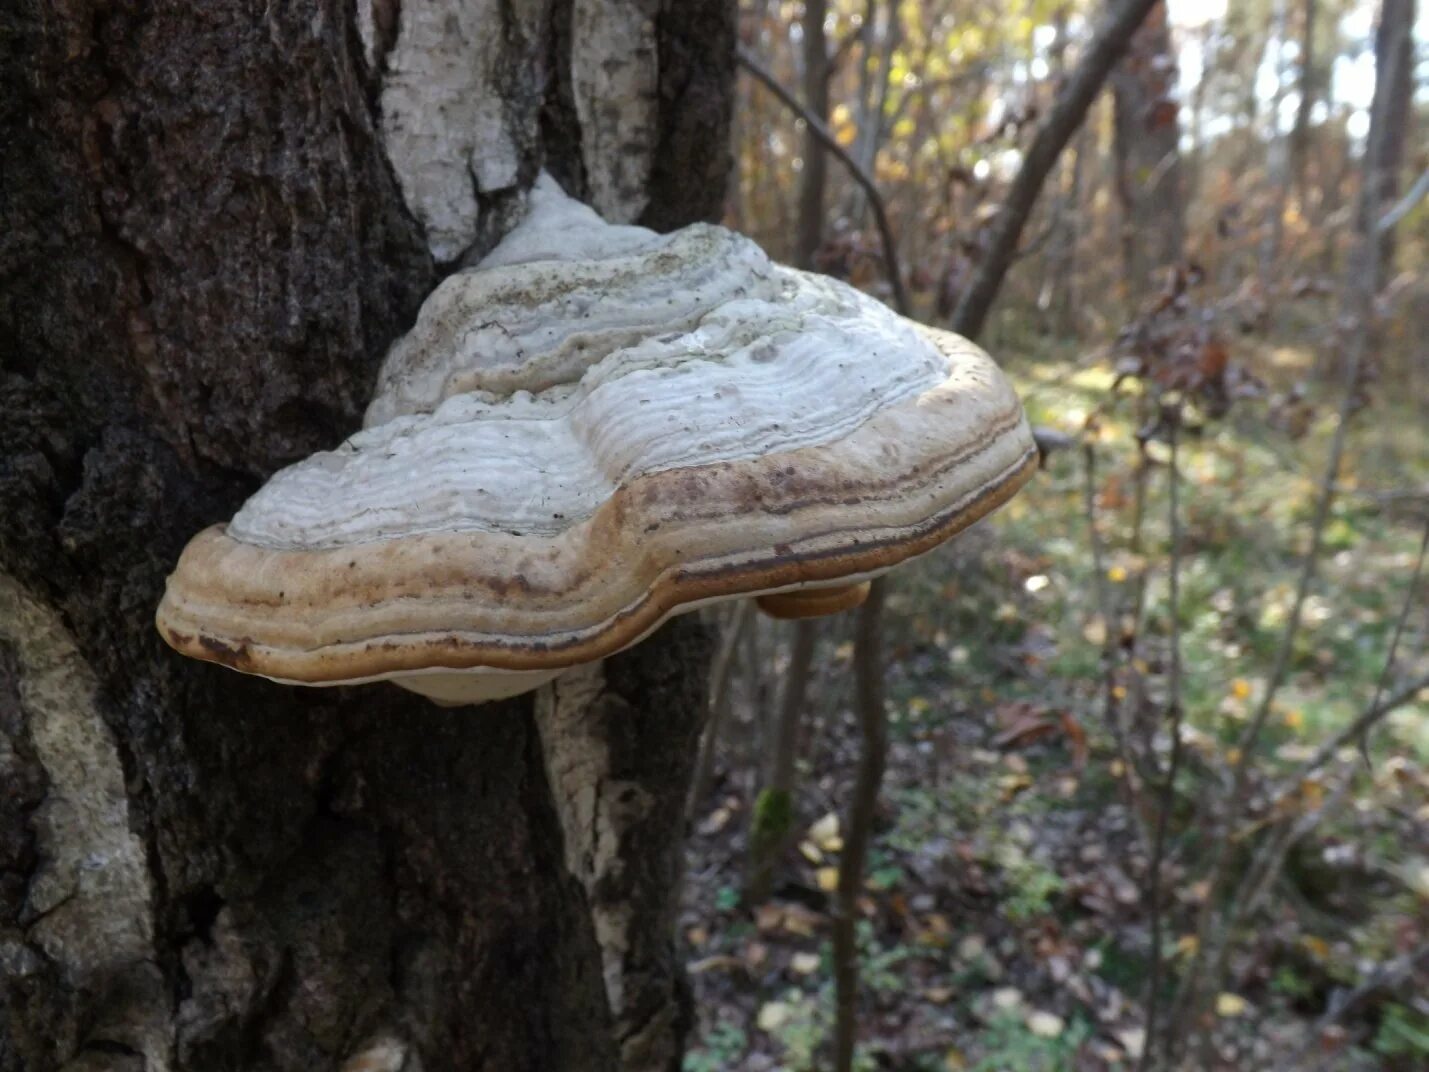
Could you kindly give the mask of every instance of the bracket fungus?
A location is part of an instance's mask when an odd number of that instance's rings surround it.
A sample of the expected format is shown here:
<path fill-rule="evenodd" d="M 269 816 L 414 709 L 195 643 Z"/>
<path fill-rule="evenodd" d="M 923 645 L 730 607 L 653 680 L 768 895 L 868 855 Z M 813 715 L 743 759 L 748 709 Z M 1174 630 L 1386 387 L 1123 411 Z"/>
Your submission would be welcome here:
<path fill-rule="evenodd" d="M 156 616 L 163 637 L 181 653 L 287 683 L 330 685 L 389 680 L 446 704 L 473 703 L 529 691 L 573 665 L 595 661 L 638 642 L 669 616 L 717 601 L 756 595 L 766 610 L 782 617 L 826 613 L 857 605 L 869 579 L 938 545 L 1009 499 L 1035 469 L 1036 449 L 1016 395 L 988 356 L 961 337 L 913 325 L 848 285 L 771 263 L 753 242 L 718 226 L 694 225 L 667 235 L 606 223 L 543 175 L 531 191 L 527 217 L 479 264 L 445 279 L 386 358 L 363 428 L 340 446 L 278 472 L 230 521 L 199 533 L 184 550 Z"/>

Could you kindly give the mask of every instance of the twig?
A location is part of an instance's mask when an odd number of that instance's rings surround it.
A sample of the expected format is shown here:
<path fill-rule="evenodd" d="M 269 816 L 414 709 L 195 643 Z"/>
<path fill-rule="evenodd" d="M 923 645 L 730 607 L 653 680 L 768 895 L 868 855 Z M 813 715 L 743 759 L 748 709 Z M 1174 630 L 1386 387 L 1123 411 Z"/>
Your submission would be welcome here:
<path fill-rule="evenodd" d="M 1352 722 L 1320 745 L 1312 756 L 1296 772 L 1289 780 L 1290 787 L 1297 786 L 1327 762 L 1339 749 L 1361 737 L 1386 716 L 1401 707 L 1415 700 L 1419 693 L 1429 688 L 1429 674 L 1424 674 L 1398 688 L 1370 706 Z M 1283 799 L 1292 789 L 1277 795 L 1276 800 Z"/>
<path fill-rule="evenodd" d="M 1077 444 L 1076 437 L 1055 429 L 1043 426 L 1033 426 L 1032 430 L 1033 438 L 1039 454 L 1039 464 L 1040 468 L 1046 468 L 1051 456 L 1059 451 L 1069 449 Z"/>
<path fill-rule="evenodd" d="M 1171 742 L 1167 770 L 1158 787 L 1158 812 L 1152 840 L 1146 891 L 1149 915 L 1151 948 L 1147 988 L 1145 1040 L 1137 1071 L 1146 1071 L 1156 1048 L 1163 957 L 1162 942 L 1161 875 L 1169 817 L 1174 805 L 1175 784 L 1181 765 L 1183 746 L 1181 729 L 1183 721 L 1181 643 L 1179 619 L 1180 601 L 1181 529 L 1179 506 L 1179 479 L 1178 460 L 1179 416 L 1174 414 L 1168 425 L 1170 455 L 1168 476 L 1170 541 L 1168 575 L 1168 613 L 1170 617 L 1170 667 L 1168 689 Z"/>
<path fill-rule="evenodd" d="M 1411 188 L 1399 202 L 1381 216 L 1377 222 L 1376 228 L 1379 234 L 1387 233 L 1415 208 L 1429 193 L 1429 169 L 1426 169 L 1419 177 Z"/>
<path fill-rule="evenodd" d="M 1416 596 L 1425 565 L 1426 553 L 1429 549 L 1429 518 L 1426 519 L 1416 563 L 1396 625 L 1381 673 L 1377 681 L 1374 696 L 1369 706 L 1371 710 L 1379 706 L 1396 661 L 1399 645 L 1410 614 L 1417 605 Z M 1367 746 L 1368 724 L 1355 735 L 1367 766 L 1369 762 Z"/>
<path fill-rule="evenodd" d="M 1348 793 L 1353 781 L 1346 769 L 1334 792 L 1314 809 L 1300 816 L 1292 823 L 1271 835 L 1246 870 L 1241 882 L 1227 906 L 1223 930 L 1228 934 L 1238 929 L 1242 922 L 1256 910 L 1283 868 L 1284 861 L 1293 847 L 1335 811 Z M 1221 944 L 1211 976 L 1214 981 L 1220 979 L 1224 974 L 1230 941 Z"/>
<path fill-rule="evenodd" d="M 894 305 L 900 314 L 908 315 L 911 307 L 904 284 L 898 259 L 896 241 L 887 215 L 885 202 L 874 181 L 843 147 L 825 125 L 773 76 L 743 44 L 736 46 L 739 63 L 768 89 L 791 111 L 802 120 L 821 145 L 844 165 L 854 180 L 865 191 L 880 234 L 886 270 L 893 293 Z"/>
<path fill-rule="evenodd" d="M 763 627 L 769 624 L 758 613 L 751 613 L 740 647 L 739 666 L 746 702 L 746 732 L 741 734 L 741 749 L 739 766 L 747 775 L 745 798 L 751 807 L 757 798 L 760 762 L 762 756 L 761 729 L 767 725 L 768 683 L 761 647 Z"/>
<path fill-rule="evenodd" d="M 854 655 L 857 712 L 863 740 L 855 786 L 844 831 L 833 932 L 834 968 L 836 992 L 835 1072 L 852 1072 L 857 1023 L 858 964 L 856 942 L 856 922 L 867 854 L 887 753 L 887 730 L 883 688 L 882 619 L 886 579 L 875 579 L 857 621 Z"/>
<path fill-rule="evenodd" d="M 1429 942 L 1423 942 L 1415 948 L 1383 964 L 1363 982 L 1341 996 L 1332 999 L 1325 1012 L 1316 1023 L 1314 1029 L 1291 1066 L 1296 1068 L 1326 1030 L 1342 1019 L 1359 1004 L 1377 991 L 1397 986 L 1409 978 L 1422 967 L 1429 966 Z"/>
<path fill-rule="evenodd" d="M 1287 788 L 1275 797 L 1269 809 L 1272 815 L 1306 779 L 1343 746 L 1355 740 L 1359 741 L 1363 753 L 1365 737 L 1369 729 L 1392 710 L 1413 698 L 1422 688 L 1429 687 L 1429 674 L 1385 699 L 1384 690 L 1395 663 L 1401 638 L 1411 612 L 1417 605 L 1416 596 L 1429 548 L 1429 523 L 1427 521 L 1417 560 L 1372 699 L 1362 714 L 1347 727 L 1322 744 L 1310 760 L 1299 769 Z M 1299 817 L 1282 832 L 1272 834 L 1245 874 L 1227 909 L 1226 932 L 1232 932 L 1256 909 L 1278 874 L 1289 851 L 1321 821 L 1322 816 L 1332 811 L 1349 792 L 1353 777 L 1352 764 L 1341 764 L 1339 783 L 1330 799 L 1312 811 Z"/>
<path fill-rule="evenodd" d="M 1133 35 L 1158 0 L 1125 0 L 1102 24 L 1036 133 L 994 224 L 990 244 L 973 281 L 956 306 L 951 323 L 953 330 L 972 339 L 979 334 L 1002 282 L 1013 261 L 1020 237 L 1042 188 L 1058 157 L 1081 123 L 1115 63 L 1123 55 Z"/>
<path fill-rule="evenodd" d="M 1286 787 L 1273 796 L 1267 810 L 1273 814 L 1285 804 L 1294 793 L 1340 749 L 1388 714 L 1414 699 L 1421 692 L 1429 688 L 1429 673 L 1399 688 L 1364 712 L 1352 723 L 1323 744 L 1312 757 L 1287 780 Z M 1237 922 L 1252 909 L 1273 876 L 1272 871 L 1298 840 L 1314 826 L 1313 822 L 1301 829 L 1303 818 L 1296 827 L 1262 851 L 1261 857 L 1248 870 L 1240 891 L 1231 903 L 1236 905 L 1248 899 L 1252 902 L 1234 917 Z M 1333 800 L 1317 809 L 1314 815 L 1318 817 L 1333 805 Z"/>
<path fill-rule="evenodd" d="M 1411 502 L 1422 501 L 1429 502 L 1429 486 L 1422 488 L 1408 488 L 1382 489 L 1337 486 L 1336 491 L 1337 495 L 1368 499 L 1378 505 L 1383 505 L 1407 501 Z"/>
<path fill-rule="evenodd" d="M 860 26 L 851 30 L 836 42 L 834 49 L 830 52 L 823 75 L 826 82 L 830 82 L 839 72 L 839 68 L 853 46 L 863 34 L 864 26 Z"/>

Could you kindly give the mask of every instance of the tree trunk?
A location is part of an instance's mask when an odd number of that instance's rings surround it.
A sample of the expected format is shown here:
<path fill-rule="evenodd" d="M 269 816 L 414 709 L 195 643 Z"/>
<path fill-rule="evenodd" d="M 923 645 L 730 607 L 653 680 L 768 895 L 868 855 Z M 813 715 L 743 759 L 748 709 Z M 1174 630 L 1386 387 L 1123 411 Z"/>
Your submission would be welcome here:
<path fill-rule="evenodd" d="M 1308 194 L 1306 175 L 1310 144 L 1310 122 L 1317 96 L 1320 79 L 1317 68 L 1317 38 L 1318 0 L 1302 0 L 1300 53 L 1298 60 L 1297 106 L 1290 137 L 1290 169 L 1291 182 L 1299 197 L 1301 214 L 1307 216 Z"/>
<path fill-rule="evenodd" d="M 1393 205 L 1399 189 L 1398 170 L 1402 164 L 1407 118 L 1407 100 L 1395 100 L 1395 94 L 1405 91 L 1405 71 L 1412 71 L 1412 29 L 1414 22 L 1414 0 L 1384 0 L 1376 33 L 1375 85 L 1368 132 L 1361 158 L 1361 178 L 1355 212 L 1357 240 L 1351 250 L 1344 277 L 1339 322 L 1343 329 L 1368 338 L 1366 367 L 1361 372 L 1362 381 L 1375 375 L 1381 349 L 1381 328 L 1375 316 L 1375 300 L 1393 266 L 1393 227 L 1380 227 L 1380 221 Z M 1322 376 L 1339 376 L 1344 369 L 1343 347 L 1322 351 L 1318 369 Z"/>
<path fill-rule="evenodd" d="M 1176 67 L 1165 1 L 1155 4 L 1132 40 L 1127 54 L 1111 75 L 1115 104 L 1114 145 L 1117 167 L 1117 190 L 1123 211 L 1122 230 L 1124 261 L 1130 298 L 1136 302 L 1157 287 L 1156 272 L 1181 260 L 1184 252 L 1184 204 L 1181 173 L 1178 108 L 1175 101 Z"/>
<path fill-rule="evenodd" d="M 665 228 L 718 214 L 728 167 L 726 140 L 733 65 L 733 6 L 721 0 L 435 0 L 211 4 L 22 0 L 1 12 L 0 232 L 0 1070 L 594 1070 L 678 1068 L 686 1008 L 671 928 L 682 808 L 701 719 L 708 643 L 694 619 L 680 619 L 644 644 L 523 701 L 445 711 L 389 686 L 298 690 L 179 658 L 162 645 L 151 623 L 165 577 L 190 534 L 230 515 L 270 472 L 355 431 L 382 355 L 447 267 L 477 258 L 517 219 L 523 192 L 543 164 L 610 216 Z"/>
<path fill-rule="evenodd" d="M 799 267 L 811 269 L 823 240 L 827 175 L 827 160 L 823 146 L 814 131 L 806 131 L 802 156 L 802 171 L 800 175 L 798 219 L 795 258 Z M 828 118 L 828 55 L 824 23 L 827 12 L 827 0 L 804 0 L 804 12 L 801 24 L 803 36 L 805 103 L 811 114 L 826 124 Z"/>
<path fill-rule="evenodd" d="M 1084 122 L 1079 128 L 1069 154 L 1065 152 L 1058 166 L 1058 188 L 1050 206 L 1052 216 L 1047 255 L 1043 259 L 1041 284 L 1039 288 L 1037 306 L 1043 322 L 1043 330 L 1062 336 L 1076 335 L 1076 257 L 1080 228 L 1082 179 L 1089 140 L 1089 125 Z M 1052 17 L 1054 37 L 1049 49 L 1050 80 L 1056 93 L 1067 79 L 1068 8 L 1063 6 Z"/>
<path fill-rule="evenodd" d="M 1369 197 L 1361 197 L 1357 223 L 1360 234 L 1365 234 L 1400 197 L 1400 173 L 1403 169 L 1414 80 L 1414 46 L 1415 0 L 1383 0 L 1375 36 L 1375 62 L 1376 78 L 1371 110 L 1370 132 L 1367 138 L 1365 182 L 1374 185 Z M 1381 286 L 1392 276 L 1395 258 L 1395 235 L 1392 227 L 1379 236 L 1378 280 Z"/>
<path fill-rule="evenodd" d="M 902 40 L 902 22 L 896 3 L 879 4 L 872 0 L 866 7 L 863 35 L 864 45 L 861 59 L 856 136 L 851 155 L 868 175 L 875 175 L 877 159 L 888 129 L 886 113 L 893 57 Z M 855 183 L 849 191 L 845 216 L 854 230 L 863 230 L 869 206 L 867 193 Z M 876 59 L 871 51 L 875 36 L 878 40 L 879 50 Z M 882 9 L 881 33 L 878 34 L 880 5 Z"/>
<path fill-rule="evenodd" d="M 1280 118 L 1288 88 L 1286 76 L 1285 47 L 1289 37 L 1289 0 L 1277 0 L 1273 10 L 1262 64 L 1269 64 L 1275 75 L 1275 89 L 1268 103 L 1269 132 L 1266 143 L 1265 171 L 1271 192 L 1260 243 L 1257 271 L 1263 293 L 1269 294 L 1277 268 L 1284 237 L 1284 216 L 1287 208 L 1292 174 L 1290 155 L 1295 135 L 1293 129 L 1282 136 Z"/>

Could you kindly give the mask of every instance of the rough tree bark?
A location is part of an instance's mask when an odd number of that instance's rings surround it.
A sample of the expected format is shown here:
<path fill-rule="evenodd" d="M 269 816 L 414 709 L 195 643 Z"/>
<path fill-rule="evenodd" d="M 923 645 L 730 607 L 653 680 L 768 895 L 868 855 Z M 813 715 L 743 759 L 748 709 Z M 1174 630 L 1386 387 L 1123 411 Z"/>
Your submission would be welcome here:
<path fill-rule="evenodd" d="M 665 228 L 718 214 L 728 169 L 726 138 L 733 67 L 733 5 L 721 0 L 305 0 L 288 4 L 18 0 L 0 16 L 0 552 L 0 1070 L 578 1070 L 676 1069 L 686 1011 L 668 921 L 679 856 L 680 817 L 702 713 L 706 637 L 690 619 L 539 699 L 446 711 L 389 687 L 297 691 L 176 657 L 151 626 L 164 578 L 189 534 L 229 515 L 268 473 L 355 430 L 382 355 L 444 271 L 487 250 L 515 218 L 524 191 L 543 164 L 609 215 Z"/>
<path fill-rule="evenodd" d="M 1157 286 L 1156 271 L 1181 260 L 1184 252 L 1184 204 L 1179 146 L 1179 123 L 1175 92 L 1177 66 L 1171 40 L 1165 0 L 1154 5 L 1133 38 L 1125 57 L 1109 77 L 1115 100 L 1114 151 L 1117 167 L 1117 192 L 1123 210 L 1122 239 L 1129 294 L 1135 302 Z"/>

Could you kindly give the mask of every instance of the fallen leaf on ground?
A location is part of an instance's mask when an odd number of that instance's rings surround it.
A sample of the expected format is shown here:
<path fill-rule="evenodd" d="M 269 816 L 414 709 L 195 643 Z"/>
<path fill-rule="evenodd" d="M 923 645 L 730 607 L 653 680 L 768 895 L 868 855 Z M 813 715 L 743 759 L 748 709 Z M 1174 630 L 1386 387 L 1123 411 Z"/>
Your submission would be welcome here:
<path fill-rule="evenodd" d="M 994 991 L 991 998 L 993 1006 L 999 1010 L 1008 1011 L 1015 1009 L 1022 1004 L 1022 993 L 1015 987 L 1004 987 Z"/>
<path fill-rule="evenodd" d="M 1145 1029 L 1139 1026 L 1124 1028 L 1113 1032 L 1113 1036 L 1123 1048 L 1128 1056 L 1134 1059 L 1140 1059 L 1145 1046 L 1146 1036 Z"/>
<path fill-rule="evenodd" d="M 1039 1010 L 1031 1013 L 1026 1020 L 1027 1027 L 1032 1034 L 1042 1038 L 1059 1038 L 1065 1029 L 1065 1023 L 1061 1017 L 1049 1012 Z"/>
<path fill-rule="evenodd" d="M 759 1029 L 766 1032 L 775 1032 L 792 1018 L 793 1011 L 790 1005 L 784 1002 L 775 1001 L 766 1003 L 759 1009 L 756 1019 L 756 1024 Z"/>
<path fill-rule="evenodd" d="M 840 824 L 838 814 L 830 812 L 809 826 L 807 839 L 824 852 L 829 853 L 840 851 L 842 847 L 842 839 L 840 835 Z"/>
<path fill-rule="evenodd" d="M 1247 1011 L 1249 1004 L 1244 998 L 1231 992 L 1221 992 L 1216 999 L 1216 1011 L 1219 1016 L 1227 1018 L 1239 1017 Z"/>
<path fill-rule="evenodd" d="M 793 955 L 790 961 L 790 967 L 796 973 L 802 975 L 808 975 L 817 971 L 820 965 L 820 957 L 816 953 L 800 952 Z"/>

